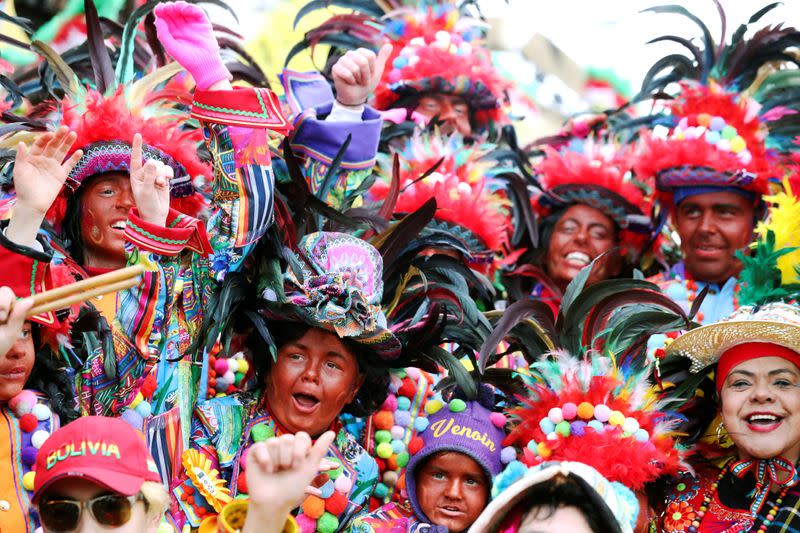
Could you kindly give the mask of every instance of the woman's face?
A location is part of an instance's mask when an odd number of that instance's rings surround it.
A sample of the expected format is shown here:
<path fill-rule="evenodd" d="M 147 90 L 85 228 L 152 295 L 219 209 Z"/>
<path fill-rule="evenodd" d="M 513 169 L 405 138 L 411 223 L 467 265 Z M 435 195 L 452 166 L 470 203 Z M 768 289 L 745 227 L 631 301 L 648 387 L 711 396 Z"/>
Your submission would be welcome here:
<path fill-rule="evenodd" d="M 572 533 L 592 533 L 591 527 L 583 514 L 577 507 L 571 506 L 564 506 L 556 508 L 552 513 L 549 509 L 542 507 L 534 507 L 525 515 L 520 524 L 519 533 L 559 533 L 568 531 Z"/>
<path fill-rule="evenodd" d="M 22 391 L 32 371 L 35 360 L 35 352 L 30 322 L 25 322 L 20 336 L 10 350 L 0 360 L 0 402 L 6 402 Z"/>
<path fill-rule="evenodd" d="M 435 525 L 446 526 L 451 533 L 458 533 L 464 531 L 476 520 L 488 503 L 490 488 L 490 484 L 483 469 L 474 459 L 462 453 L 454 452 L 444 452 L 433 455 L 421 465 L 415 475 L 416 497 L 422 511 Z"/>
<path fill-rule="evenodd" d="M 121 172 L 111 172 L 95 177 L 86 185 L 81 198 L 81 206 L 80 225 L 84 251 L 84 262 L 87 266 L 99 268 L 120 268 L 125 266 L 124 233 L 130 208 L 135 207 L 135 203 L 131 189 L 129 176 Z"/>
<path fill-rule="evenodd" d="M 278 423 L 291 433 L 304 431 L 315 437 L 328 430 L 346 405 L 354 400 L 363 381 L 355 355 L 342 342 L 336 334 L 317 328 L 310 328 L 303 336 L 278 348 L 277 358 L 265 379 L 267 401 L 272 414 Z"/>
<path fill-rule="evenodd" d="M 722 418 L 726 429 L 737 448 L 740 458 L 768 459 L 781 456 L 795 464 L 800 457 L 800 369 L 794 364 L 780 357 L 768 356 L 750 360 L 737 365 L 726 378 L 720 392 Z"/>
<path fill-rule="evenodd" d="M 131 511 L 130 519 L 124 524 L 118 527 L 103 526 L 97 522 L 84 506 L 81 512 L 77 528 L 72 530 L 76 533 L 97 533 L 113 531 L 115 533 L 155 533 L 158 526 L 159 517 L 155 517 L 148 520 L 146 509 L 143 501 L 136 501 Z M 41 502 L 53 499 L 75 500 L 83 502 L 102 495 L 111 493 L 110 491 L 90 481 L 79 478 L 67 478 L 55 482 L 41 497 Z M 48 533 L 52 530 L 43 527 L 44 533 Z"/>
<path fill-rule="evenodd" d="M 575 204 L 566 209 L 554 227 L 547 251 L 546 266 L 548 275 L 563 290 L 579 272 L 593 260 L 616 245 L 616 229 L 613 221 L 599 210 L 582 204 Z M 604 278 L 616 274 L 616 272 L 608 272 Z"/>

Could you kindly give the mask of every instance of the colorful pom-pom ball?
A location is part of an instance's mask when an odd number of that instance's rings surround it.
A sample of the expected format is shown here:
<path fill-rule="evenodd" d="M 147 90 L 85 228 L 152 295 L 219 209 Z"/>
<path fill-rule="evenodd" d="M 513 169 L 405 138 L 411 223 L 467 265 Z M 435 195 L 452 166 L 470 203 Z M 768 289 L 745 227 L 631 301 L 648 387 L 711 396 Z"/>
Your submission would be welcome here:
<path fill-rule="evenodd" d="M 392 412 L 388 411 L 378 411 L 373 417 L 373 422 L 376 428 L 380 430 L 384 430 L 389 431 L 395 424 L 394 416 Z"/>
<path fill-rule="evenodd" d="M 492 424 L 496 427 L 502 429 L 505 427 L 507 419 L 502 413 L 492 412 L 489 417 Z"/>
<path fill-rule="evenodd" d="M 390 431 L 390 435 L 392 439 L 402 439 L 405 434 L 405 430 L 403 427 L 399 426 L 393 426 Z"/>
<path fill-rule="evenodd" d="M 237 372 L 234 374 L 235 378 L 235 384 L 240 384 L 244 378 L 245 377 L 245 373 L 239 372 Z"/>
<path fill-rule="evenodd" d="M 596 432 L 600 433 L 604 432 L 605 428 L 603 423 L 598 420 L 592 420 L 587 423 L 587 426 L 593 428 Z"/>
<path fill-rule="evenodd" d="M 393 450 L 391 444 L 387 442 L 383 442 L 376 446 L 376 453 L 380 458 L 384 459 L 388 459 L 393 454 Z"/>
<path fill-rule="evenodd" d="M 334 484 L 335 490 L 340 493 L 345 494 L 349 494 L 352 487 L 352 480 L 347 476 L 341 475 L 336 478 Z"/>
<path fill-rule="evenodd" d="M 677 127 L 682 130 L 686 130 L 689 126 L 688 118 L 686 117 L 682 117 L 679 121 Z"/>
<path fill-rule="evenodd" d="M 719 132 L 711 130 L 712 131 L 707 131 L 705 135 L 705 140 L 710 144 L 716 144 L 721 140 L 721 136 Z"/>
<path fill-rule="evenodd" d="M 31 437 L 31 445 L 36 448 L 39 449 L 45 442 L 50 436 L 50 433 L 45 430 L 39 430 L 35 431 Z"/>
<path fill-rule="evenodd" d="M 135 411 L 141 416 L 145 419 L 150 416 L 152 411 L 151 408 L 151 404 L 147 401 L 142 401 L 137 407 L 136 405 Z"/>
<path fill-rule="evenodd" d="M 697 122 L 699 126 L 709 127 L 711 122 L 712 116 L 707 113 L 701 113 L 697 115 Z"/>
<path fill-rule="evenodd" d="M 377 443 L 391 442 L 392 438 L 392 434 L 388 431 L 384 430 L 379 430 L 375 432 L 374 438 Z"/>
<path fill-rule="evenodd" d="M 611 414 L 611 409 L 604 404 L 597 404 L 594 409 L 594 418 L 601 422 L 605 422 L 608 421 Z"/>
<path fill-rule="evenodd" d="M 399 397 L 403 396 L 408 398 L 413 397 L 416 393 L 416 386 L 411 380 L 407 378 L 403 380 L 402 384 L 398 390 L 398 403 L 399 401 Z"/>
<path fill-rule="evenodd" d="M 315 533 L 317 528 L 317 524 L 316 520 L 303 514 L 299 514 L 295 519 L 297 525 L 300 533 Z"/>
<path fill-rule="evenodd" d="M 28 412 L 28 413 L 22 415 L 19 420 L 20 429 L 25 433 L 29 433 L 33 432 L 36 428 L 38 424 L 38 420 L 32 413 Z"/>
<path fill-rule="evenodd" d="M 405 370 L 407 374 L 410 379 L 415 380 L 419 379 L 420 375 L 420 370 L 414 367 L 410 367 Z"/>
<path fill-rule="evenodd" d="M 555 432 L 565 437 L 570 437 L 571 432 L 570 422 L 563 420 L 556 425 Z"/>
<path fill-rule="evenodd" d="M 324 514 L 324 499 L 314 495 L 308 495 L 303 503 L 301 507 L 304 514 L 309 517 L 316 520 Z"/>
<path fill-rule="evenodd" d="M 564 419 L 563 413 L 561 408 L 557 407 L 554 407 L 549 410 L 548 414 L 548 418 L 553 424 L 557 424 L 563 421 Z"/>
<path fill-rule="evenodd" d="M 22 483 L 23 487 L 26 491 L 33 491 L 34 487 L 35 476 L 35 472 L 31 471 L 24 474 L 22 479 Z"/>
<path fill-rule="evenodd" d="M 577 407 L 573 402 L 568 402 L 563 405 L 561 409 L 564 420 L 573 420 L 577 415 Z"/>
<path fill-rule="evenodd" d="M 449 407 L 450 411 L 454 413 L 458 413 L 463 412 L 466 408 L 466 403 L 462 399 L 457 398 L 449 401 Z"/>
<path fill-rule="evenodd" d="M 229 366 L 227 359 L 220 358 L 215 361 L 214 365 L 214 369 L 217 374 L 221 376 L 225 374 L 228 370 Z"/>
<path fill-rule="evenodd" d="M 549 418 L 542 418 L 539 423 L 539 426 L 543 433 L 547 434 L 553 432 L 555 429 L 555 423 Z"/>
<path fill-rule="evenodd" d="M 247 484 L 246 475 L 246 470 L 242 470 L 239 475 L 237 479 L 237 488 L 239 493 L 247 494 L 249 492 Z"/>
<path fill-rule="evenodd" d="M 27 446 L 22 449 L 22 459 L 24 464 L 31 466 L 35 463 L 38 451 L 35 447 L 31 446 Z"/>
<path fill-rule="evenodd" d="M 227 372 L 222 373 L 224 374 L 228 372 L 237 373 L 239 370 L 239 361 L 235 359 L 231 358 L 232 359 L 228 359 L 228 368 Z"/>
<path fill-rule="evenodd" d="M 408 445 L 408 452 L 412 455 L 416 454 L 421 450 L 424 445 L 424 440 L 418 436 L 411 439 Z"/>
<path fill-rule="evenodd" d="M 37 398 L 34 392 L 29 390 L 23 390 L 12 399 L 15 406 L 11 407 L 11 401 L 9 406 L 10 406 L 18 417 L 31 412 L 33 408 L 37 403 Z"/>
<path fill-rule="evenodd" d="M 752 155 L 750 151 L 746 149 L 737 154 L 740 160 L 744 164 L 749 164 L 752 160 Z"/>
<path fill-rule="evenodd" d="M 320 491 L 320 497 L 324 499 L 331 497 L 335 490 L 334 481 L 329 479 L 318 488 Z"/>
<path fill-rule="evenodd" d="M 398 404 L 397 397 L 392 394 L 388 395 L 381 408 L 383 410 L 392 412 L 397 410 Z"/>
<path fill-rule="evenodd" d="M 127 409 L 121 414 L 120 418 L 129 424 L 130 426 L 139 431 L 142 431 L 144 423 L 144 418 L 134 409 Z"/>
<path fill-rule="evenodd" d="M 593 418 L 594 414 L 594 407 L 591 403 L 587 402 L 581 402 L 578 406 L 577 413 L 580 418 L 585 420 L 589 420 Z"/>
<path fill-rule="evenodd" d="M 411 405 L 411 401 L 408 397 L 402 396 L 397 398 L 397 409 L 405 411 L 409 410 Z"/>
<path fill-rule="evenodd" d="M 40 421 L 44 421 L 50 418 L 52 413 L 50 408 L 46 404 L 37 404 L 32 407 L 31 414 L 33 415 Z"/>
<path fill-rule="evenodd" d="M 339 465 L 335 468 L 327 471 L 326 474 L 328 475 L 329 479 L 336 480 L 341 476 L 344 470 L 340 460 L 334 457 L 326 457 L 326 460 L 331 463 L 337 464 Z"/>
<path fill-rule="evenodd" d="M 274 436 L 274 432 L 267 424 L 263 423 L 259 423 L 252 427 L 251 432 L 251 436 L 254 442 L 261 442 L 266 440 Z"/>
<path fill-rule="evenodd" d="M 235 381 L 235 373 L 229 370 L 223 374 L 224 379 L 228 384 L 229 385 L 234 383 Z"/>
<path fill-rule="evenodd" d="M 638 420 L 632 417 L 626 417 L 622 424 L 622 428 L 624 432 L 632 434 L 636 432 L 640 428 Z"/>
<path fill-rule="evenodd" d="M 398 470 L 399 468 L 397 462 L 397 454 L 393 454 L 386 462 L 387 462 L 387 470 L 394 471 Z"/>
<path fill-rule="evenodd" d="M 746 142 L 742 137 L 737 135 L 730 140 L 730 147 L 731 151 L 738 154 L 743 151 L 746 147 Z"/>
<path fill-rule="evenodd" d="M 535 454 L 538 454 L 537 445 L 536 441 L 532 440 L 528 442 L 527 447 L 529 450 Z"/>
<path fill-rule="evenodd" d="M 425 430 L 428 426 L 429 424 L 429 420 L 425 417 L 420 416 L 414 420 L 414 428 L 417 432 L 421 432 Z"/>
<path fill-rule="evenodd" d="M 242 358 L 238 360 L 238 372 L 239 372 L 246 375 L 250 368 L 249 363 L 246 359 Z"/>
<path fill-rule="evenodd" d="M 407 465 L 410 459 L 409 453 L 406 450 L 397 454 L 396 461 L 398 468 L 405 468 Z"/>
<path fill-rule="evenodd" d="M 648 442 L 650 437 L 648 431 L 642 428 L 640 428 L 633 432 L 633 436 L 636 441 L 641 442 Z"/>
<path fill-rule="evenodd" d="M 438 412 L 443 406 L 442 401 L 436 399 L 432 399 L 427 402 L 425 406 L 425 411 L 429 416 L 434 414 Z"/>
<path fill-rule="evenodd" d="M 575 420 L 570 423 L 570 430 L 572 435 L 580 437 L 585 434 L 585 429 L 587 426 L 586 422 L 582 420 Z"/>
<path fill-rule="evenodd" d="M 501 452 L 501 462 L 504 464 L 508 464 L 516 459 L 516 450 L 512 447 L 509 446 L 502 449 Z"/>
<path fill-rule="evenodd" d="M 386 498 L 389 492 L 388 487 L 384 483 L 380 482 L 376 486 L 373 492 L 374 496 L 380 499 Z"/>
<path fill-rule="evenodd" d="M 346 508 L 349 501 L 343 492 L 335 491 L 331 497 L 325 500 L 325 510 L 335 516 L 338 516 L 342 514 Z"/>
<path fill-rule="evenodd" d="M 711 130 L 719 132 L 723 130 L 726 125 L 725 121 L 722 117 L 716 116 L 711 118 L 709 125 Z"/>
<path fill-rule="evenodd" d="M 398 478 L 397 472 L 389 470 L 385 472 L 382 477 L 383 483 L 390 487 L 394 487 L 396 485 Z"/>
<path fill-rule="evenodd" d="M 725 139 L 722 139 L 716 143 L 716 148 L 721 151 L 726 151 L 724 152 L 730 151 L 730 141 L 729 141 Z"/>
<path fill-rule="evenodd" d="M 407 427 L 411 425 L 411 413 L 408 411 L 403 411 L 399 410 L 394 412 L 394 420 L 395 424 L 400 426 Z"/>
<path fill-rule="evenodd" d="M 408 60 L 407 57 L 401 55 L 397 57 L 396 57 L 393 62 L 392 64 L 393 68 L 398 69 L 403 69 L 408 64 Z"/>
<path fill-rule="evenodd" d="M 552 454 L 552 452 L 543 441 L 542 443 L 538 443 L 537 448 L 537 455 L 542 458 L 545 459 L 549 458 Z"/>
<path fill-rule="evenodd" d="M 611 411 L 608 421 L 609 424 L 613 426 L 620 426 L 624 423 L 625 419 L 624 414 L 619 411 Z"/>
<path fill-rule="evenodd" d="M 391 441 L 391 446 L 394 454 L 396 454 L 400 453 L 406 449 L 405 443 L 401 440 L 397 439 Z"/>
<path fill-rule="evenodd" d="M 721 130 L 721 134 L 722 138 L 729 141 L 736 137 L 738 132 L 733 126 L 727 125 Z"/>

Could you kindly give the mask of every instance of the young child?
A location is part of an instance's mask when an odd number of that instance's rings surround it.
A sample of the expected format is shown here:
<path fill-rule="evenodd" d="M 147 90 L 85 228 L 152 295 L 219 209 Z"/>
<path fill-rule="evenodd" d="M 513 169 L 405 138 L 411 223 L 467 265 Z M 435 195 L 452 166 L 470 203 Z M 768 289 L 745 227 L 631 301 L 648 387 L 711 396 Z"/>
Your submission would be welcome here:
<path fill-rule="evenodd" d="M 390 503 L 354 521 L 352 528 L 353 533 L 386 533 L 427 531 L 431 533 L 459 533 L 467 530 L 489 502 L 493 478 L 500 472 L 502 443 L 505 436 L 505 416 L 493 412 L 492 392 L 483 388 L 479 399 L 467 401 L 456 397 L 435 411 L 436 405 L 429 408 L 428 427 L 409 443 L 409 451 L 412 455 L 407 468 L 405 482 L 408 501 L 402 504 Z"/>

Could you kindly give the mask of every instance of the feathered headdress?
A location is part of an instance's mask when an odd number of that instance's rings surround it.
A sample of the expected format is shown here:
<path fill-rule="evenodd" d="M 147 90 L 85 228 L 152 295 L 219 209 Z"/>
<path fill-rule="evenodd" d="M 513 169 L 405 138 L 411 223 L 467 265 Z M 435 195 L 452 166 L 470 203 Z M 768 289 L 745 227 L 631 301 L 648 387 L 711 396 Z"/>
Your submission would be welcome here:
<path fill-rule="evenodd" d="M 527 398 L 521 399 L 525 406 L 509 411 L 517 423 L 504 443 L 523 448 L 523 462 L 530 466 L 546 461 L 577 461 L 590 465 L 611 481 L 620 482 L 636 492 L 662 476 L 677 474 L 681 456 L 674 446 L 672 429 L 675 424 L 661 411 L 653 387 L 646 381 L 646 370 L 626 374 L 604 357 L 577 359 L 563 352 L 555 357 L 535 363 L 531 369 L 537 381 L 531 383 Z"/>
<path fill-rule="evenodd" d="M 479 144 L 464 146 L 462 137 L 456 133 L 450 136 L 416 132 L 398 152 L 400 166 L 399 181 L 394 212 L 398 214 L 407 214 L 415 211 L 431 198 L 435 198 L 437 207 L 434 221 L 460 238 L 476 257 L 504 254 L 507 250 L 511 228 L 510 203 L 497 184 L 493 184 L 491 178 L 492 162 L 480 160 L 487 152 L 487 147 Z M 376 200 L 385 201 L 392 193 L 392 182 L 382 180 L 375 183 L 370 190 L 370 195 Z"/>
<path fill-rule="evenodd" d="M 659 189 L 671 204 L 693 191 L 709 192 L 703 188 L 732 188 L 749 193 L 756 202 L 767 189 L 768 181 L 782 178 L 781 157 L 793 148 L 789 142 L 798 132 L 797 121 L 791 118 L 800 108 L 800 92 L 797 88 L 798 70 L 789 66 L 798 62 L 789 50 L 800 42 L 800 34 L 797 30 L 780 26 L 760 28 L 750 39 L 743 39 L 748 27 L 777 5 L 772 4 L 757 13 L 737 29 L 729 44 L 725 42 L 725 13 L 719 5 L 723 31 L 719 44 L 714 43 L 709 30 L 698 18 L 680 6 L 656 6 L 649 11 L 681 14 L 700 27 L 704 36 L 702 50 L 690 41 L 674 35 L 663 36 L 650 42 L 669 40 L 680 43 L 690 52 L 691 58 L 676 53 L 661 59 L 647 73 L 638 98 L 663 95 L 671 83 L 678 82 L 679 92 L 666 105 L 666 112 L 651 116 L 651 125 L 668 126 L 668 138 L 658 138 L 651 133 L 644 136 L 637 156 L 636 175 L 655 176 Z"/>
<path fill-rule="evenodd" d="M 360 46 L 377 47 L 385 43 L 392 43 L 394 47 L 381 81 L 375 91 L 374 106 L 382 110 L 407 102 L 409 98 L 428 92 L 435 92 L 458 95 L 467 101 L 479 124 L 503 121 L 502 105 L 505 99 L 504 93 L 509 85 L 494 68 L 489 51 L 479 43 L 485 25 L 474 19 L 462 17 L 457 6 L 449 2 L 417 4 L 394 0 L 389 2 L 370 2 L 358 3 L 333 1 L 328 3 L 356 10 L 352 13 L 335 16 L 306 34 L 305 39 L 292 49 L 286 63 L 298 52 L 308 47 L 314 48 L 318 44 L 329 44 L 341 49 L 354 49 Z M 298 20 L 317 6 L 317 2 L 311 2 L 298 13 Z"/>
<path fill-rule="evenodd" d="M 590 142 L 580 142 L 577 150 L 566 150 L 559 152 L 549 146 L 544 146 L 544 157 L 536 166 L 542 193 L 534 198 L 534 207 L 541 216 L 546 216 L 555 211 L 574 204 L 584 204 L 599 210 L 612 219 L 621 231 L 622 241 L 634 249 L 630 251 L 637 255 L 651 232 L 652 190 L 645 181 L 637 181 L 631 170 L 632 163 L 630 150 L 607 144 L 603 145 Z"/>

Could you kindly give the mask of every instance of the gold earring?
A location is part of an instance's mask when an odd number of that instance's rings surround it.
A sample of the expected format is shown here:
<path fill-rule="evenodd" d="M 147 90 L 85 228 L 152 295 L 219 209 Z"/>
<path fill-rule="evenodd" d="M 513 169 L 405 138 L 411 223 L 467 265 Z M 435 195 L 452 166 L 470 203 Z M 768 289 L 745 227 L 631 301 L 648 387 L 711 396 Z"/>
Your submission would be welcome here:
<path fill-rule="evenodd" d="M 91 230 L 93 238 L 99 238 L 100 236 L 100 231 L 98 227 L 96 226 L 92 226 L 92 230 Z"/>
<path fill-rule="evenodd" d="M 722 438 L 721 432 L 725 429 L 724 426 L 724 422 L 722 421 L 721 420 L 717 426 L 716 431 L 717 442 L 721 442 Z"/>

